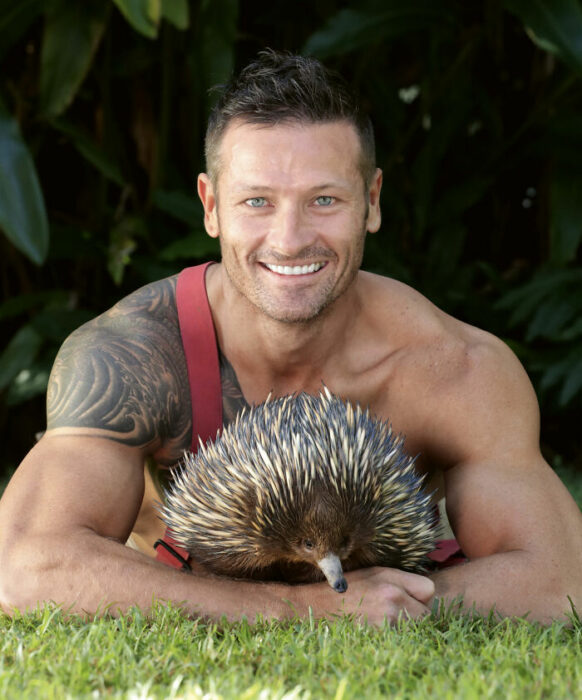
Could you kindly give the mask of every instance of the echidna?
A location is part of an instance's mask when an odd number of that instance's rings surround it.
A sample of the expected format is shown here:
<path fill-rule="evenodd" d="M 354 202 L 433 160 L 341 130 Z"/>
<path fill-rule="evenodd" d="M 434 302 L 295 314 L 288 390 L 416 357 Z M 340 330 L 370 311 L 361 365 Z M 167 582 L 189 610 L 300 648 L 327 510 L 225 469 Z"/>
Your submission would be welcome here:
<path fill-rule="evenodd" d="M 394 434 L 389 424 L 331 394 L 326 387 L 317 397 L 303 393 L 271 400 L 241 412 L 216 440 L 201 446 L 196 456 L 185 455 L 161 509 L 163 521 L 171 528 L 174 539 L 214 573 L 245 578 L 271 578 L 282 576 L 295 582 L 322 580 L 324 576 L 335 590 L 343 593 L 348 587 L 342 571 L 378 565 L 423 572 L 427 553 L 434 548 L 436 523 L 430 495 L 423 490 L 423 478 L 416 471 L 413 459 L 403 451 L 403 437 Z"/>

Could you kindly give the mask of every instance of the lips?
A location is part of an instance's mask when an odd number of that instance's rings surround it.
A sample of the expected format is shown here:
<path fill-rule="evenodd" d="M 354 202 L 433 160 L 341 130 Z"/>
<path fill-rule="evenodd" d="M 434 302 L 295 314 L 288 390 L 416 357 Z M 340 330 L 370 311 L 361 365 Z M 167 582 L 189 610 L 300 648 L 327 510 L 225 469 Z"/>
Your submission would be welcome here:
<path fill-rule="evenodd" d="M 298 266 L 285 266 L 265 263 L 263 265 L 271 271 L 281 275 L 291 276 L 295 276 L 309 274 L 316 272 L 326 265 L 324 262 L 319 262 L 308 265 Z"/>

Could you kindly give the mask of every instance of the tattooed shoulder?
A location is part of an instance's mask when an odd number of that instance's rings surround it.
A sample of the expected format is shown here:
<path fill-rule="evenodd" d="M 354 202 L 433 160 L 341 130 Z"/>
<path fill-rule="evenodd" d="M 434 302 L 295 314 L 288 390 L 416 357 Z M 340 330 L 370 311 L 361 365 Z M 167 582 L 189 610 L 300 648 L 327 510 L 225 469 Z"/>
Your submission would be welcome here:
<path fill-rule="evenodd" d="M 95 434 L 161 454 L 162 461 L 173 462 L 189 444 L 191 435 L 191 409 L 186 365 L 181 340 L 175 302 L 176 277 L 172 277 L 143 287 L 121 301 L 105 313 L 81 327 L 66 340 L 58 354 L 51 375 L 47 397 L 48 428 L 86 428 Z"/>

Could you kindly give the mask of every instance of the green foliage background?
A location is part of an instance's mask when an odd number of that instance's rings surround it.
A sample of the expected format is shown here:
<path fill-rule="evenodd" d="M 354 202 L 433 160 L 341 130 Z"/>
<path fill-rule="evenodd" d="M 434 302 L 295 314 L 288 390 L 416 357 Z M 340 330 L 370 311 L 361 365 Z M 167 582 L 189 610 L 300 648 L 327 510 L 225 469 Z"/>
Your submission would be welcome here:
<path fill-rule="evenodd" d="M 522 359 L 533 380 L 542 405 L 545 449 L 574 461 L 582 459 L 579 432 L 582 397 L 582 11 L 580 0 L 486 0 L 481 3 L 435 0 L 147 0 L 0 0 L 0 207 L 1 333 L 0 362 L 0 424 L 4 454 L 0 468 L 17 464 L 44 426 L 43 393 L 57 348 L 70 331 L 140 285 L 175 272 L 193 262 L 218 256 L 216 244 L 203 232 L 201 210 L 194 194 L 195 175 L 203 169 L 202 148 L 206 116 L 213 97 L 209 91 L 266 46 L 314 54 L 347 75 L 375 120 L 379 165 L 384 169 L 383 231 L 370 239 L 364 267 L 411 283 L 445 310 L 506 340 Z"/>

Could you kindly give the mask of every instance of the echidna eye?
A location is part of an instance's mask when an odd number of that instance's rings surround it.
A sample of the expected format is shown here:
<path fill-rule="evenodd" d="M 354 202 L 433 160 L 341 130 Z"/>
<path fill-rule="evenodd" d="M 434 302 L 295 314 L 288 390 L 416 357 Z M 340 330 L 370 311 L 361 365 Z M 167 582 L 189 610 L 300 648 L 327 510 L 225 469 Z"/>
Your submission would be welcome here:
<path fill-rule="evenodd" d="M 311 550 L 314 548 L 314 545 L 312 541 L 307 539 L 308 540 L 304 540 L 303 544 L 306 550 Z"/>

